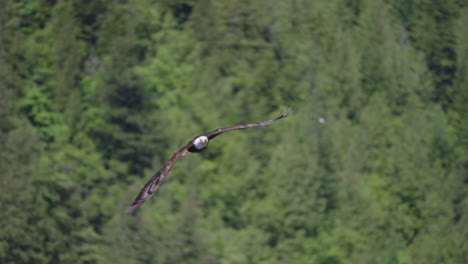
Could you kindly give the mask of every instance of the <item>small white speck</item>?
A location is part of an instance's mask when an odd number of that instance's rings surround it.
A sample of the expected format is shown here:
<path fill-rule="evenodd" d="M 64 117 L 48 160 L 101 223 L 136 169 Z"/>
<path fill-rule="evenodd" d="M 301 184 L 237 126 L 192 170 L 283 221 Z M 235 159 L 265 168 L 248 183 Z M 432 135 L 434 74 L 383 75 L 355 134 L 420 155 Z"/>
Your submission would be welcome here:
<path fill-rule="evenodd" d="M 327 121 L 323 118 L 321 117 L 317 119 L 319 120 L 318 121 L 321 123 L 325 123 Z"/>

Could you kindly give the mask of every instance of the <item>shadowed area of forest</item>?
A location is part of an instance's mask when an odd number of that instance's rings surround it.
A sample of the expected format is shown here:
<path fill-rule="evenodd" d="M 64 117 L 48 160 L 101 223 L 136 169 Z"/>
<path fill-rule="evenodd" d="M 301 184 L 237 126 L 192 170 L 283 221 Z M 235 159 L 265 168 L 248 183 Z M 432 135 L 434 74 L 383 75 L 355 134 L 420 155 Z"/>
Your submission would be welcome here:
<path fill-rule="evenodd" d="M 347 263 L 468 263 L 468 0 L 269 0 L 259 1 L 235 0 L 109 0 L 82 1 L 72 0 L 0 0 L 0 227 L 0 264 L 37 263 L 111 264 L 292 263 L 342 264 Z M 180 157 L 157 193 L 132 214 L 124 213 L 147 180 L 193 137 L 221 127 L 270 119 L 289 106 L 295 108 L 291 116 L 268 126 L 226 133 L 212 140 L 205 152 Z"/>

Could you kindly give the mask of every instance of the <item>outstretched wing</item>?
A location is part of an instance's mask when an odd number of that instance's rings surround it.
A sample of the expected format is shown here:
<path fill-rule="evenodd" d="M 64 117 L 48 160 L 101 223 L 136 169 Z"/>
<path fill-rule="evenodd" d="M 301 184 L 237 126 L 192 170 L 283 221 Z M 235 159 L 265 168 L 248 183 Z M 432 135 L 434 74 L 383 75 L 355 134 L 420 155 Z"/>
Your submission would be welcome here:
<path fill-rule="evenodd" d="M 285 113 L 280 113 L 276 118 L 269 120 L 248 124 L 242 124 L 234 126 L 224 128 L 220 128 L 208 133 L 203 134 L 209 138 L 207 139 L 211 139 L 223 133 L 228 131 L 244 129 L 259 126 L 263 126 L 268 125 L 274 122 L 275 121 L 285 117 L 292 113 L 292 109 L 290 106 L 286 111 Z"/>
<path fill-rule="evenodd" d="M 165 177 L 169 172 L 175 163 L 178 159 L 180 157 L 186 154 L 188 149 L 194 144 L 191 140 L 187 145 L 177 152 L 173 154 L 172 158 L 171 158 L 167 164 L 155 173 L 152 177 L 145 185 L 136 198 L 132 205 L 127 209 L 127 213 L 134 211 L 137 207 L 156 193 Z"/>

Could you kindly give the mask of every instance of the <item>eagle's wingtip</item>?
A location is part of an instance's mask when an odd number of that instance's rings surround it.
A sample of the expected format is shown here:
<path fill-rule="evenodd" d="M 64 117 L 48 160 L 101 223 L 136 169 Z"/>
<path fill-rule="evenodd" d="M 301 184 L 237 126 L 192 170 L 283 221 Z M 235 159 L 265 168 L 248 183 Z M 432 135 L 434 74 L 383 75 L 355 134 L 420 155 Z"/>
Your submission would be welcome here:
<path fill-rule="evenodd" d="M 283 113 L 280 112 L 279 116 L 275 119 L 280 119 L 286 117 L 292 113 L 293 112 L 293 108 L 292 107 L 288 107 L 288 109 Z"/>
<path fill-rule="evenodd" d="M 131 206 L 126 209 L 126 213 L 128 214 L 133 212 L 142 202 L 136 201 L 131 205 Z"/>

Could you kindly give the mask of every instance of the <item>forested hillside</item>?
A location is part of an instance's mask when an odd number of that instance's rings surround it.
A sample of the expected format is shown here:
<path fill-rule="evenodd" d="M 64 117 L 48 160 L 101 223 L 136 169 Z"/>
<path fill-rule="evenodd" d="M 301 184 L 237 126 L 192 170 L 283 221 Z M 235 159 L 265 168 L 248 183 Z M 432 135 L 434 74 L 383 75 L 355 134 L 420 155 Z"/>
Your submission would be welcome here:
<path fill-rule="evenodd" d="M 85 0 L 0 0 L 0 264 L 38 263 L 177 264 L 315 263 L 326 264 L 363 263 L 468 263 L 468 0 L 267 0 L 259 1 L 237 0 Z M 180 158 L 156 195 L 132 213 L 124 214 L 143 185 L 179 149 L 194 136 L 225 126 L 270 119 L 291 105 L 295 113 L 269 126 L 225 133 L 212 141 L 206 151 Z"/>

